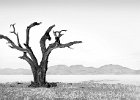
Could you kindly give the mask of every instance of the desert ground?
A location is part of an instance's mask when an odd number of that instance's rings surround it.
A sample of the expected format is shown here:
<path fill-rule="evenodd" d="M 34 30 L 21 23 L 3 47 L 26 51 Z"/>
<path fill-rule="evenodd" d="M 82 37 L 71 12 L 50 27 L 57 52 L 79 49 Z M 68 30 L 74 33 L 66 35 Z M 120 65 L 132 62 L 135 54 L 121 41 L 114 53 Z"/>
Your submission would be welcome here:
<path fill-rule="evenodd" d="M 0 100 L 140 100 L 140 86 L 123 84 L 118 83 L 116 84 L 97 83 L 93 81 L 84 81 L 86 82 L 72 83 L 65 83 L 59 82 L 51 83 L 53 87 L 49 88 L 42 87 L 36 88 L 32 87 L 28 87 L 30 83 L 31 82 L 25 82 L 23 83 L 19 82 L 1 83 L 0 84 Z"/>

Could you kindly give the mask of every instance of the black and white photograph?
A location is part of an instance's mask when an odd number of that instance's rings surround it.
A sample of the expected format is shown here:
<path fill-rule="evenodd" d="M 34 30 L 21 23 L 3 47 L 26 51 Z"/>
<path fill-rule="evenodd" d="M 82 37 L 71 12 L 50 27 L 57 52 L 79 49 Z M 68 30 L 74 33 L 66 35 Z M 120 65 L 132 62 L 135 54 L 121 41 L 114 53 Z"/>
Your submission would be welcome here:
<path fill-rule="evenodd" d="M 140 100 L 140 0 L 0 0 L 0 100 Z"/>

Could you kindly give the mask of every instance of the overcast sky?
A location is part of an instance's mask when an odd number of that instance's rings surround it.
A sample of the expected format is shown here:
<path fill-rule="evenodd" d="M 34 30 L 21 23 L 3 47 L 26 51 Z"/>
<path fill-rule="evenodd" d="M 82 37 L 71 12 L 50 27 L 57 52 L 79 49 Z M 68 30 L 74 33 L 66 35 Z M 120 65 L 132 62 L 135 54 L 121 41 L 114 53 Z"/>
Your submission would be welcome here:
<path fill-rule="evenodd" d="M 73 46 L 74 49 L 67 49 L 69 48 L 61 49 L 57 49 L 53 51 L 50 56 L 49 62 L 49 66 L 60 64 L 70 65 L 81 64 L 88 67 L 90 66 L 97 67 L 108 64 L 118 64 L 129 68 L 136 69 L 140 69 L 140 0 L 43 0 L 37 0 L 39 1 L 33 0 L 4 0 L 0 2 L 0 33 L 8 36 L 16 42 L 16 37 L 12 34 L 8 32 L 12 30 L 9 26 L 13 23 L 16 23 L 16 30 L 19 34 L 21 42 L 24 43 L 25 41 L 25 31 L 27 26 L 33 22 L 37 21 L 38 22 L 42 22 L 42 24 L 31 29 L 30 38 L 30 43 L 33 50 L 40 62 L 41 57 L 41 53 L 39 45 L 39 41 L 41 37 L 45 32 L 48 27 L 54 24 L 57 26 L 52 30 L 60 30 L 65 29 L 69 30 L 63 34 L 66 34 L 62 37 L 61 42 L 64 43 L 72 41 L 80 40 L 84 43 Z M 0 68 L 30 68 L 27 62 L 18 58 L 22 53 L 16 50 L 9 48 L 5 40 L 0 40 Z M 51 43 L 50 41 L 45 43 Z M 55 40 L 53 38 L 52 42 Z"/>

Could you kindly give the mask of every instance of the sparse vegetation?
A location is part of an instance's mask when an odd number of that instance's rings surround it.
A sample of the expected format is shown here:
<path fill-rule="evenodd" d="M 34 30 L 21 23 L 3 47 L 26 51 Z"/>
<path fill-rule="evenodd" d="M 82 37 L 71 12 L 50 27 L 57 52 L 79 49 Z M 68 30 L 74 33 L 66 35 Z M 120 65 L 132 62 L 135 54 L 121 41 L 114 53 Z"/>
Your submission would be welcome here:
<path fill-rule="evenodd" d="M 0 84 L 0 100 L 140 100 L 140 87 L 138 86 L 131 85 L 117 84 L 105 84 L 95 83 L 92 81 L 87 81 L 89 82 L 75 83 L 56 83 L 57 85 L 56 87 L 48 88 L 41 87 L 37 88 L 29 87 L 27 86 L 31 83 L 10 83 Z"/>

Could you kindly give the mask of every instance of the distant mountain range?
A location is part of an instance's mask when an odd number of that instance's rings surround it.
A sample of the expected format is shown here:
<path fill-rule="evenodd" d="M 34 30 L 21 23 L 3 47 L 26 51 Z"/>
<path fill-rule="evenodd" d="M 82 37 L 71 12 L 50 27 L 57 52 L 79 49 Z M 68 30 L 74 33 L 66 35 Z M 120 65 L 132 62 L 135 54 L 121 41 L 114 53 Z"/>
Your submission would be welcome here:
<path fill-rule="evenodd" d="M 105 65 L 98 68 L 90 67 L 86 67 L 82 65 L 74 65 L 67 67 L 69 66 L 63 65 L 59 65 L 51 66 L 48 68 L 47 75 L 97 75 L 101 74 L 102 75 L 116 75 L 131 74 L 140 74 L 140 70 L 135 70 L 131 69 L 118 65 L 108 64 L 110 65 Z M 30 69 L 25 69 L 19 68 L 21 69 L 14 69 L 7 68 L 3 69 L 0 69 L 0 75 L 31 75 L 32 73 Z"/>

